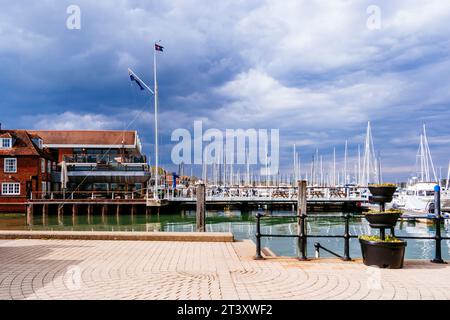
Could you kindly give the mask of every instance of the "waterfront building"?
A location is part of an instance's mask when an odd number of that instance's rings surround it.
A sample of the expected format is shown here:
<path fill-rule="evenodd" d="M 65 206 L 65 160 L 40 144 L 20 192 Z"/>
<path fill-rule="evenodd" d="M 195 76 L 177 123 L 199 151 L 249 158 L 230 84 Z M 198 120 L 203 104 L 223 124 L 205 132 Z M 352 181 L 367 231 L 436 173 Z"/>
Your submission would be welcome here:
<path fill-rule="evenodd" d="M 23 212 L 25 209 L 25 203 L 32 193 L 38 193 L 45 196 L 48 192 L 52 191 L 52 173 L 56 166 L 56 160 L 44 145 L 42 139 L 38 134 L 28 132 L 25 130 L 0 130 L 0 212 Z"/>
<path fill-rule="evenodd" d="M 60 191 L 64 190 L 82 192 L 96 191 L 97 194 L 102 192 L 106 195 L 116 191 L 118 195 L 122 192 L 143 192 L 151 175 L 149 166 L 146 157 L 142 152 L 142 147 L 137 131 L 91 130 L 87 131 L 79 130 L 40 130 L 31 132 L 42 137 L 43 144 L 58 161 L 58 165 L 52 175 L 53 189 Z"/>

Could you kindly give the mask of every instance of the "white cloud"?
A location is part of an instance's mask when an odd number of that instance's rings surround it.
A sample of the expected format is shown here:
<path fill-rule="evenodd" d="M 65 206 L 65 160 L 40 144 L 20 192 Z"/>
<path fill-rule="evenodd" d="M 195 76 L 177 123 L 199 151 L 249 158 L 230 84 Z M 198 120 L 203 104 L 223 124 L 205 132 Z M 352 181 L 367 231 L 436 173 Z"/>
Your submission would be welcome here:
<path fill-rule="evenodd" d="M 405 86 L 402 80 L 392 76 L 386 76 L 382 78 L 364 78 L 356 83 L 348 83 L 344 85 L 337 83 L 314 88 L 307 88 L 291 87 L 283 84 L 260 70 L 251 69 L 247 72 L 239 74 L 236 78 L 228 82 L 214 91 L 231 101 L 214 112 L 214 116 L 223 123 L 265 125 L 269 124 L 273 127 L 282 128 L 294 128 L 300 124 L 303 130 L 317 128 L 325 130 L 340 128 L 344 125 L 357 123 L 359 124 L 371 119 L 379 117 L 383 110 L 401 99 Z"/>
<path fill-rule="evenodd" d="M 32 129 L 43 130 L 51 129 L 58 130 L 96 130 L 120 128 L 121 122 L 116 117 L 97 114 L 88 114 L 76 113 L 67 111 L 60 114 L 43 114 L 35 116 L 27 116 L 23 117 L 24 122 L 29 124 Z"/>

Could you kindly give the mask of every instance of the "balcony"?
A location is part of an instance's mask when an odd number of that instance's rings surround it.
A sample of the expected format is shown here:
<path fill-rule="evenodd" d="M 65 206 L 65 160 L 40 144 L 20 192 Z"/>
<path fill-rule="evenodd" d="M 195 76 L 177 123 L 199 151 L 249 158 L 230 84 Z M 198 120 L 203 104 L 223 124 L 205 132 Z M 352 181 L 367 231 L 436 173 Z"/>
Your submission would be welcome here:
<path fill-rule="evenodd" d="M 101 155 L 71 155 L 63 157 L 66 162 L 67 174 L 69 181 L 75 182 L 98 183 L 144 183 L 151 177 L 149 165 L 145 161 L 145 156 L 123 156 Z M 53 174 L 54 181 L 61 181 L 61 166 Z"/>
<path fill-rule="evenodd" d="M 85 163 L 88 164 L 146 164 L 146 157 L 142 155 L 138 156 L 132 156 L 128 155 L 124 156 L 118 155 L 96 154 L 94 155 L 65 155 L 64 160 L 68 165 L 73 164 Z"/>

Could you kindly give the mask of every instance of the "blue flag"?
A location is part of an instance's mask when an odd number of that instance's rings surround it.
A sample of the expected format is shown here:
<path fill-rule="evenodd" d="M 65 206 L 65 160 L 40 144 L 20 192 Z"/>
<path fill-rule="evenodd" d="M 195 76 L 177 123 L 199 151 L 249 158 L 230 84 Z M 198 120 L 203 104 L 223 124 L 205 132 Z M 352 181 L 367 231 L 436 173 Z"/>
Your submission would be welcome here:
<path fill-rule="evenodd" d="M 144 88 L 139 80 L 135 77 L 134 76 L 133 74 L 130 74 L 130 78 L 132 82 L 133 81 L 137 83 L 140 88 L 140 90 L 144 90 Z"/>
<path fill-rule="evenodd" d="M 155 49 L 156 51 L 160 51 L 163 52 L 164 47 L 155 43 Z"/>

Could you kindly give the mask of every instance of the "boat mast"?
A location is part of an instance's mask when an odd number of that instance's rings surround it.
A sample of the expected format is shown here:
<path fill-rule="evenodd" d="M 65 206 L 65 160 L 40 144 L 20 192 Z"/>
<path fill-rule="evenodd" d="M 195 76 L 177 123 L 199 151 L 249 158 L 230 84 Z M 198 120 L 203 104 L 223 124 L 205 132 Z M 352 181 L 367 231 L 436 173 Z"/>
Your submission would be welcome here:
<path fill-rule="evenodd" d="M 446 185 L 445 189 L 448 191 L 449 187 L 450 173 L 450 162 L 449 160 L 448 170 L 447 174 Z"/>
<path fill-rule="evenodd" d="M 333 187 L 336 187 L 337 183 L 336 182 L 336 149 L 334 146 L 333 151 L 333 177 L 332 181 Z"/>
<path fill-rule="evenodd" d="M 426 128 L 424 123 L 423 125 L 423 133 L 424 145 L 426 154 L 427 164 L 427 169 L 429 169 L 430 164 L 431 166 L 432 172 L 433 174 L 434 182 L 437 182 L 437 178 L 430 150 L 426 133 Z"/>
<path fill-rule="evenodd" d="M 154 102 L 154 106 L 155 116 L 154 120 L 155 128 L 155 177 L 154 194 L 154 198 L 157 199 L 159 198 L 158 192 L 159 178 L 158 165 L 159 167 L 158 146 L 158 93 L 157 76 L 156 53 L 156 47 L 154 47 Z"/>
<path fill-rule="evenodd" d="M 346 139 L 345 143 L 344 160 L 344 185 L 347 185 L 347 159 L 348 153 L 347 155 L 348 151 L 348 142 Z"/>

